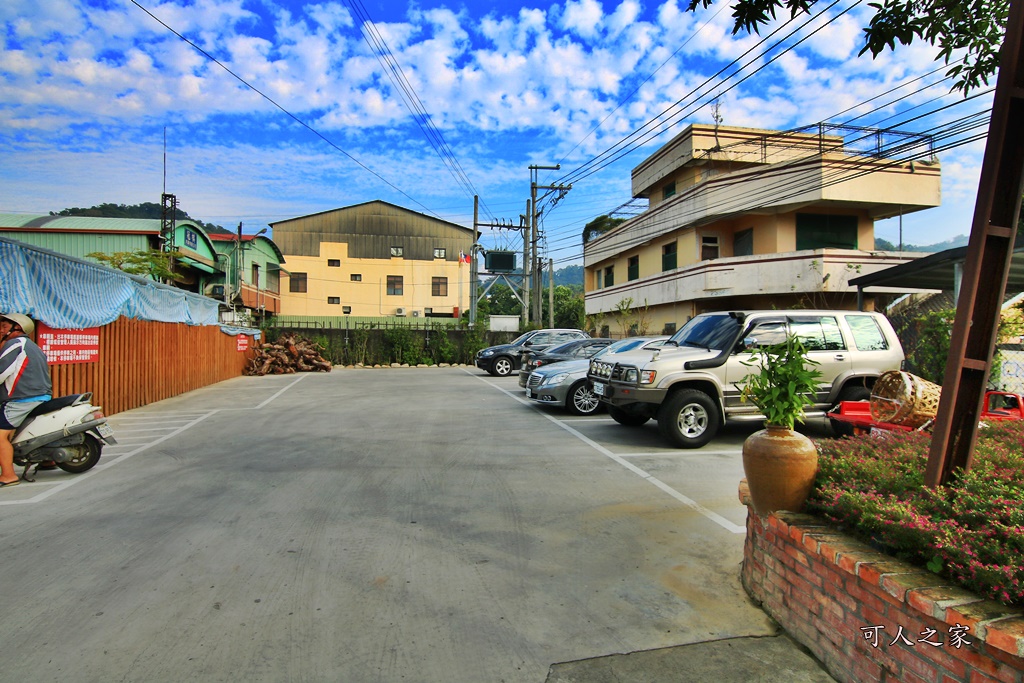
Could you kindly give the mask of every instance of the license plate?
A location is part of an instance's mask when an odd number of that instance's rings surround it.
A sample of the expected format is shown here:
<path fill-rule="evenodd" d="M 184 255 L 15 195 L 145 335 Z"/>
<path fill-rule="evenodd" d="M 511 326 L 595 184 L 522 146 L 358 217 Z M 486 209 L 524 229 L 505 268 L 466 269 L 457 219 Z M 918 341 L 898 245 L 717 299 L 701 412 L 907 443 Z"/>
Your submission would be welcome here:
<path fill-rule="evenodd" d="M 527 398 L 534 398 L 533 393 L 531 389 L 526 389 L 526 394 Z"/>
<path fill-rule="evenodd" d="M 96 428 L 99 434 L 104 438 L 108 438 L 113 436 L 113 430 L 107 423 L 102 423 L 98 425 L 97 424 Z"/>
<path fill-rule="evenodd" d="M 593 383 L 593 393 L 598 396 L 605 396 L 605 385 L 601 383 Z"/>

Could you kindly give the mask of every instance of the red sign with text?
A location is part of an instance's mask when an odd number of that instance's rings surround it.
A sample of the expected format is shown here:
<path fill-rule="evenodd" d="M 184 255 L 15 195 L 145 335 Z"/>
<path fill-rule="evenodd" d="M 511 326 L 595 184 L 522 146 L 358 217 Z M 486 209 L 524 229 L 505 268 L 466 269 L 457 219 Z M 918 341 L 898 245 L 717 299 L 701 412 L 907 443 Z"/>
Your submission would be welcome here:
<path fill-rule="evenodd" d="M 244 334 L 239 334 L 236 339 L 237 343 L 237 352 L 244 352 L 248 350 L 249 346 L 249 337 Z"/>
<path fill-rule="evenodd" d="M 47 357 L 47 362 L 52 365 L 97 362 L 99 357 L 100 343 L 99 327 L 95 327 L 75 330 L 71 329 L 57 329 L 51 328 L 43 323 L 37 321 L 37 343 Z"/>

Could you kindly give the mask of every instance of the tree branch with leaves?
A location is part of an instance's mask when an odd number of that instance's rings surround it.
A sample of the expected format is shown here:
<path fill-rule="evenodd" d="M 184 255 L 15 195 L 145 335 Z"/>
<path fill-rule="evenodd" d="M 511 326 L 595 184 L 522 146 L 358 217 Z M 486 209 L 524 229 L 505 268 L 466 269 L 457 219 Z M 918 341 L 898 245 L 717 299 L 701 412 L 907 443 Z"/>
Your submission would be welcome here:
<path fill-rule="evenodd" d="M 998 68 L 1000 47 L 1006 30 L 1009 11 L 1009 0 L 883 0 L 868 5 L 876 11 L 863 31 L 865 42 L 859 54 L 871 52 L 873 59 L 887 49 L 895 52 L 897 43 L 907 46 L 920 39 L 939 49 L 936 58 L 952 65 L 946 75 L 956 79 L 952 88 L 966 93 L 987 84 Z M 787 11 L 791 18 L 809 12 L 816 0 L 734 0 L 732 4 L 734 21 L 733 34 L 743 30 L 749 33 L 759 33 L 761 27 L 775 20 L 779 10 Z M 687 11 L 710 7 L 716 0 L 691 0 Z"/>

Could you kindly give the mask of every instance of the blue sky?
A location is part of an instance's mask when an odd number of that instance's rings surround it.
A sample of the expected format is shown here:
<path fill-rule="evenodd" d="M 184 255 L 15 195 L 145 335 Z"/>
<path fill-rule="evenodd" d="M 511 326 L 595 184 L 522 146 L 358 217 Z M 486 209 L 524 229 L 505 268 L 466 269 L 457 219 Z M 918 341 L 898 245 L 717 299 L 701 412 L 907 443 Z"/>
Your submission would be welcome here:
<path fill-rule="evenodd" d="M 475 191 L 482 201 L 481 219 L 517 223 L 529 197 L 530 164 L 562 166 L 539 176 L 547 184 L 573 177 L 573 190 L 542 215 L 547 254 L 563 265 L 581 261 L 580 232 L 586 222 L 630 200 L 630 170 L 689 123 L 711 123 L 714 99 L 723 124 L 784 130 L 826 121 L 938 134 L 943 172 L 943 207 L 903 217 L 903 238 L 906 243 L 930 244 L 969 232 L 985 139 L 967 142 L 985 131 L 991 93 L 966 101 L 950 87 L 929 45 L 905 47 L 877 58 L 857 57 L 869 8 L 843 0 L 782 41 L 778 40 L 809 20 L 779 21 L 757 36 L 731 35 L 730 10 L 720 2 L 696 13 L 685 12 L 686 0 L 567 0 L 563 2 L 297 2 L 249 0 L 6 0 L 0 4 L 0 150 L 0 212 L 39 213 L 100 203 L 159 202 L 164 185 L 191 216 L 251 233 L 282 219 L 380 199 L 470 227 Z M 365 39 L 359 14 L 369 18 L 433 125 L 433 147 Z M 572 173 L 624 140 L 632 141 L 624 153 L 594 173 Z M 486 248 L 522 247 L 517 232 L 494 230 L 481 237 Z M 897 242 L 898 220 L 879 222 L 876 235 Z M 648 122 L 659 122 L 656 135 L 628 138 Z M 956 128 L 955 121 L 979 115 L 972 125 Z M 205 56 L 173 32 L 202 47 Z"/>

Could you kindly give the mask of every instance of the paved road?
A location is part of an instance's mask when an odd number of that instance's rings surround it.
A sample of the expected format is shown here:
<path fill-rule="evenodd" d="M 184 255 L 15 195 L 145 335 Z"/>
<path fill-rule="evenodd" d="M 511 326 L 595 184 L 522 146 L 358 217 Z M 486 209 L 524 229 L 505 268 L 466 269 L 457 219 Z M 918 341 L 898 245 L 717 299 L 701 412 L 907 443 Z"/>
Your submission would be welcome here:
<path fill-rule="evenodd" d="M 553 664 L 725 638 L 776 634 L 776 628 L 747 598 L 738 581 L 745 511 L 735 496 L 741 473 L 739 446 L 752 428 L 734 429 L 699 452 L 665 448 L 654 425 L 625 429 L 605 417 L 577 418 L 526 402 L 514 378 L 493 379 L 472 368 L 347 370 L 324 374 L 239 378 L 110 418 L 120 444 L 105 451 L 100 466 L 83 476 L 54 471 L 0 495 L 0 551 L 6 578 L 0 633 L 4 681 L 348 681 L 543 682 Z"/>

